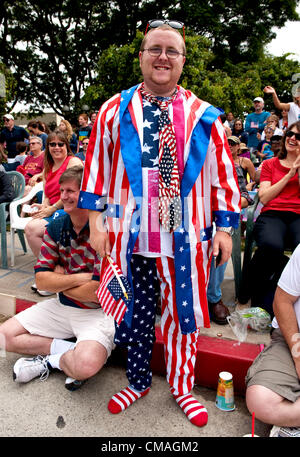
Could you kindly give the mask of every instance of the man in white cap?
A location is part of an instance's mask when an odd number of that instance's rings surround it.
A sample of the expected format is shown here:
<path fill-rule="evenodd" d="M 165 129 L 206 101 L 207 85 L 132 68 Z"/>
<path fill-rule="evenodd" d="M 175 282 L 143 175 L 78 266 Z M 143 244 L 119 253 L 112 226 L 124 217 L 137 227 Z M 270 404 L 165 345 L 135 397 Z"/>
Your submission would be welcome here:
<path fill-rule="evenodd" d="M 3 117 L 4 127 L 0 134 L 0 143 L 2 144 L 6 143 L 6 147 L 8 159 L 7 158 L 8 163 L 14 162 L 15 157 L 18 153 L 16 149 L 16 143 L 22 141 L 22 142 L 29 138 L 29 134 L 24 128 L 19 126 L 15 126 L 14 117 L 10 114 L 5 114 Z"/>
<path fill-rule="evenodd" d="M 246 119 L 245 126 L 245 130 L 248 134 L 248 140 L 247 145 L 249 148 L 251 153 L 255 151 L 259 142 L 259 140 L 256 135 L 263 132 L 265 126 L 265 122 L 268 116 L 270 116 L 270 112 L 265 111 L 263 110 L 264 106 L 264 101 L 262 97 L 256 97 L 253 101 L 254 108 L 254 112 L 248 115 Z"/>

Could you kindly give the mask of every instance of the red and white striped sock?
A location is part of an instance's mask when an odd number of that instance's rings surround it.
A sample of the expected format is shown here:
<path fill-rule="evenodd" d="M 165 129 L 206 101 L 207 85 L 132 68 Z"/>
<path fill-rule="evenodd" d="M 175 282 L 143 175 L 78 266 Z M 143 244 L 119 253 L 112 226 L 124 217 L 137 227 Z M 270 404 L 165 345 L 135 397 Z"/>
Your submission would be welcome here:
<path fill-rule="evenodd" d="M 206 408 L 196 399 L 189 393 L 182 395 L 177 395 L 173 393 L 175 389 L 171 388 L 171 392 L 175 400 L 192 424 L 197 425 L 195 426 L 201 427 L 207 424 L 208 418 L 208 414 Z"/>
<path fill-rule="evenodd" d="M 128 386 L 112 397 L 108 404 L 108 409 L 111 413 L 116 414 L 126 409 L 138 399 L 146 395 L 150 391 L 150 387 L 144 391 L 140 392 L 136 390 L 129 386 Z"/>

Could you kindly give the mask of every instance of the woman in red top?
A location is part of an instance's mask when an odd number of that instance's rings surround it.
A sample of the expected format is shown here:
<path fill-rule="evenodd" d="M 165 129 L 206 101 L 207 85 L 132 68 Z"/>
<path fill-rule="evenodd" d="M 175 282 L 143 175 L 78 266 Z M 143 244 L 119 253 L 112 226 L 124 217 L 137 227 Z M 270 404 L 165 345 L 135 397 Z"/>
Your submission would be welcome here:
<path fill-rule="evenodd" d="M 83 166 L 82 161 L 78 158 L 74 156 L 70 148 L 68 140 L 64 133 L 57 131 L 48 135 L 46 147 L 44 155 L 44 168 L 43 172 L 44 192 L 44 199 L 42 204 L 33 204 L 32 206 L 37 207 L 38 211 L 34 213 L 33 218 L 25 227 L 25 233 L 29 244 L 35 256 L 38 257 L 45 228 L 49 220 L 59 216 L 59 210 L 64 207 L 60 198 L 60 190 L 59 179 L 61 175 L 66 169 L 76 165 Z"/>
<path fill-rule="evenodd" d="M 251 305 L 264 307 L 265 296 L 269 293 L 268 307 L 272 303 L 273 293 L 280 275 L 288 259 L 284 255 L 284 250 L 288 247 L 294 250 L 300 242 L 300 120 L 289 126 L 289 128 L 283 135 L 281 149 L 277 157 L 267 160 L 263 163 L 260 180 L 259 197 L 263 207 L 254 227 L 254 237 L 258 247 L 251 261 L 250 273 Z"/>

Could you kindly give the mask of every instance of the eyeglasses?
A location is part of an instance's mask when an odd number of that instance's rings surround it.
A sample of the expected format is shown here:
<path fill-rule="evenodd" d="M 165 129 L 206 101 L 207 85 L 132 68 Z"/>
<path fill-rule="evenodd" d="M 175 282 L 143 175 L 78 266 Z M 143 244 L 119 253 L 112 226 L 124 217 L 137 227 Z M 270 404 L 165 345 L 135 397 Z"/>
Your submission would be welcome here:
<path fill-rule="evenodd" d="M 300 141 L 300 133 L 297 133 L 291 130 L 288 130 L 286 133 L 286 137 L 291 138 L 294 136 L 295 136 L 296 140 L 299 141 Z"/>
<path fill-rule="evenodd" d="M 237 143 L 235 143 L 231 141 L 228 141 L 229 146 L 234 146 L 239 144 Z"/>
<path fill-rule="evenodd" d="M 40 144 L 39 142 L 30 142 L 29 145 Z"/>
<path fill-rule="evenodd" d="M 9 122 L 9 119 L 5 119 L 7 118 L 3 119 L 4 122 Z"/>
<path fill-rule="evenodd" d="M 163 52 L 162 48 L 157 47 L 154 47 L 150 48 L 146 48 L 141 51 L 141 52 L 148 51 L 149 55 L 153 57 L 159 57 L 162 53 Z M 168 58 L 172 60 L 178 59 L 179 55 L 183 55 L 184 57 L 184 54 L 174 49 L 167 49 L 165 52 Z"/>
<path fill-rule="evenodd" d="M 82 143 L 83 145 L 88 146 L 89 143 L 85 142 L 86 143 Z"/>
<path fill-rule="evenodd" d="M 174 20 L 163 20 L 156 19 L 148 21 L 145 33 L 145 36 L 149 28 L 156 28 L 164 24 L 166 24 L 170 26 L 172 28 L 179 30 L 179 29 L 183 29 L 183 38 L 185 43 L 185 30 L 184 23 Z"/>
<path fill-rule="evenodd" d="M 55 143 L 57 142 L 50 142 L 49 145 L 50 147 L 54 147 L 58 146 L 59 147 L 63 147 L 65 144 L 66 143 L 60 142 Z"/>

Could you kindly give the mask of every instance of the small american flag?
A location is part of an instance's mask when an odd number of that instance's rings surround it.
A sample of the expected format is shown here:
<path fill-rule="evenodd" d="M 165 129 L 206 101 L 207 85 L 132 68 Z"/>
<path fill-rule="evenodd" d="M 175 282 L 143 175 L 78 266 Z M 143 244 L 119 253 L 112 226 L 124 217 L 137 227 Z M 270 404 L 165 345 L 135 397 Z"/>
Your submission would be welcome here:
<path fill-rule="evenodd" d="M 100 305 L 105 313 L 113 316 L 119 326 L 127 309 L 127 306 L 130 302 L 132 298 L 132 293 L 130 285 L 128 281 L 116 263 L 110 258 L 104 271 L 100 285 L 96 292 Z"/>

